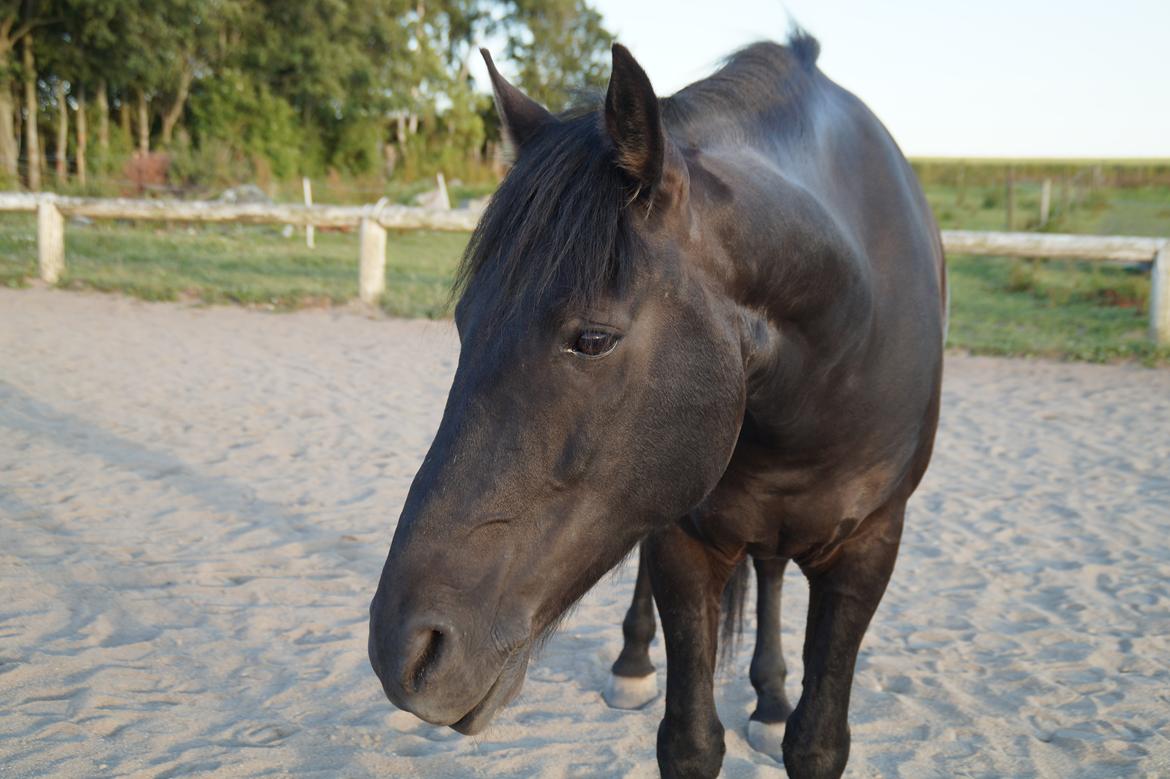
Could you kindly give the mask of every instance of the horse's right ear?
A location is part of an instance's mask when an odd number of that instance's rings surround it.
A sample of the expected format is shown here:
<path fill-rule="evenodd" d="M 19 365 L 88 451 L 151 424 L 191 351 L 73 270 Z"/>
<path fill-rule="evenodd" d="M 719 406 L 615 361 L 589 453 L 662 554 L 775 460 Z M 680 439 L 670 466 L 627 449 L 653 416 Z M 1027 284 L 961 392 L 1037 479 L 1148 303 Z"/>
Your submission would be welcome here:
<path fill-rule="evenodd" d="M 491 81 L 496 109 L 501 120 L 505 140 L 511 145 L 514 155 L 518 155 L 519 151 L 536 133 L 542 127 L 555 119 L 548 111 L 503 78 L 496 68 L 489 52 L 485 47 L 479 49 L 485 61 Z"/>
<path fill-rule="evenodd" d="M 689 174 L 680 152 L 668 135 L 662 120 L 658 98 L 644 70 L 624 46 L 616 43 L 612 46 L 613 68 L 606 94 L 604 112 L 605 126 L 615 148 L 617 165 L 637 183 L 637 193 L 649 195 L 651 202 L 671 202 L 678 204 L 686 200 L 689 190 Z"/>
<path fill-rule="evenodd" d="M 645 72 L 625 46 L 615 43 L 612 48 L 613 66 L 605 100 L 605 124 L 616 149 L 618 165 L 648 191 L 658 186 L 663 171 L 666 141 L 660 115 L 658 99 Z"/>

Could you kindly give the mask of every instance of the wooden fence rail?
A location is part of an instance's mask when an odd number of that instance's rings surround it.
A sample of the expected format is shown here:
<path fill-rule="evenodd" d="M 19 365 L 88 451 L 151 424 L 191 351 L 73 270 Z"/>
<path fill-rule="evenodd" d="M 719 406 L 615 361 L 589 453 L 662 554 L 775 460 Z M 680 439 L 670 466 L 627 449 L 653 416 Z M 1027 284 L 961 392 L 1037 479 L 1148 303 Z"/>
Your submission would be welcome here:
<path fill-rule="evenodd" d="M 363 301 L 375 304 L 384 292 L 387 229 L 406 230 L 473 231 L 480 214 L 469 210 L 440 211 L 388 204 L 383 200 L 371 206 L 345 206 L 274 204 L 233 204 L 214 202 L 80 198 L 0 192 L 0 211 L 37 213 L 39 270 L 43 280 L 54 284 L 65 270 L 64 217 L 79 216 L 95 219 L 119 219 L 219 223 L 277 224 L 359 228 L 359 294 Z M 951 254 L 1151 263 L 1150 336 L 1156 343 L 1170 345 L 1170 238 L 1069 235 L 1037 233 L 942 231 L 944 249 Z"/>

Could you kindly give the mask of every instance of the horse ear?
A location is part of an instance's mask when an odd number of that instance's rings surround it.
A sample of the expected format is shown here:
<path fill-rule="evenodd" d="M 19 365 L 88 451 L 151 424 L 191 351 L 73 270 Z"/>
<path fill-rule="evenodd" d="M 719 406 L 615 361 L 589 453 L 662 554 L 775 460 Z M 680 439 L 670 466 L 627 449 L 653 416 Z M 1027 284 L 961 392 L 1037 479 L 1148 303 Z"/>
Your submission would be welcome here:
<path fill-rule="evenodd" d="M 548 111 L 502 77 L 496 68 L 489 52 L 485 47 L 479 49 L 485 61 L 491 81 L 496 109 L 500 118 L 506 139 L 517 154 L 539 129 L 554 118 Z"/>
<path fill-rule="evenodd" d="M 607 130 L 617 150 L 617 164 L 646 189 L 654 188 L 662 177 L 666 144 L 666 140 L 661 122 L 658 99 L 645 72 L 626 47 L 615 43 L 612 49 L 613 66 L 605 101 L 605 121 Z"/>

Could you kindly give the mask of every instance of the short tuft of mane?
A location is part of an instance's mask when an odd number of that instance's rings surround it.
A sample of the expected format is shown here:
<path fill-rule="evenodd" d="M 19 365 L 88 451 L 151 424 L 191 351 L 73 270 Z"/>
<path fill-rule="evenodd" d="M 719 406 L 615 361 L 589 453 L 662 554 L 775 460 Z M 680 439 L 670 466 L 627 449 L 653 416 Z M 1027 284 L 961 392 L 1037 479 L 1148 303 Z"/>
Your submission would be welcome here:
<path fill-rule="evenodd" d="M 797 25 L 792 29 L 787 41 L 787 47 L 806 70 L 812 70 L 816 65 L 820 52 L 820 45 L 816 38 Z"/>
<path fill-rule="evenodd" d="M 662 102 L 663 113 L 668 126 L 684 144 L 691 143 L 695 137 L 709 137 L 721 127 L 732 134 L 752 133 L 753 129 L 770 133 L 798 129 L 806 119 L 801 101 L 812 90 L 817 78 L 816 62 L 819 52 L 818 41 L 797 27 L 791 34 L 786 45 L 763 41 L 751 44 L 731 54 L 717 72 L 684 88 Z M 750 127 L 754 117 L 758 127 Z"/>

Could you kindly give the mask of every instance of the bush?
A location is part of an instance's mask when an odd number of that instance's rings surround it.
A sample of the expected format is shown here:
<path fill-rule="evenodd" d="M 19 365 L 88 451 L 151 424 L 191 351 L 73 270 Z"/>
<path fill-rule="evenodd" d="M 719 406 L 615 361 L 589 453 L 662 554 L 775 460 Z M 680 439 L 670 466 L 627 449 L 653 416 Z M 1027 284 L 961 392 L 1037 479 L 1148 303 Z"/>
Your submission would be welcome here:
<path fill-rule="evenodd" d="M 330 165 L 341 171 L 358 176 L 377 172 L 382 168 L 383 152 L 383 132 L 378 123 L 370 120 L 359 120 L 343 124 Z"/>
<path fill-rule="evenodd" d="M 1078 303 L 1111 308 L 1129 308 L 1144 312 L 1148 307 L 1150 283 L 1144 272 L 1130 273 L 1114 268 L 1104 268 L 1094 263 L 1042 263 L 1032 260 L 1018 260 L 1011 263 L 1006 278 L 1000 286 L 1003 292 L 1025 294 L 1050 306 L 1065 307 Z"/>
<path fill-rule="evenodd" d="M 1100 306 L 1110 307 L 1131 308 L 1143 311 L 1148 308 L 1150 289 L 1148 281 L 1142 276 L 1134 274 L 1107 273 L 1098 267 L 1094 267 L 1091 272 L 1077 281 L 1072 298 Z"/>
<path fill-rule="evenodd" d="M 308 170 L 320 170 L 319 151 L 302 130 L 294 109 L 287 101 L 270 93 L 266 85 L 253 83 L 240 71 L 226 71 L 219 78 L 202 81 L 190 98 L 191 134 L 197 150 L 195 159 L 202 159 L 209 149 L 220 163 L 225 155 L 234 164 L 241 162 L 251 168 L 249 176 L 233 175 L 234 180 L 253 177 L 256 172 L 251 162 L 257 158 L 264 158 L 277 178 L 286 178 Z M 185 172 L 194 182 L 202 178 L 200 168 Z"/>
<path fill-rule="evenodd" d="M 1039 291 L 1036 268 L 1034 263 L 1015 261 L 1012 265 L 1008 275 L 1008 279 L 1003 287 L 1004 291 L 1015 293 L 1034 293 Z"/>
<path fill-rule="evenodd" d="M 224 188 L 242 180 L 251 180 L 253 176 L 246 159 L 228 144 L 217 139 L 208 139 L 196 148 L 188 144 L 178 144 L 171 155 L 170 181 L 183 188 L 207 191 Z"/>

